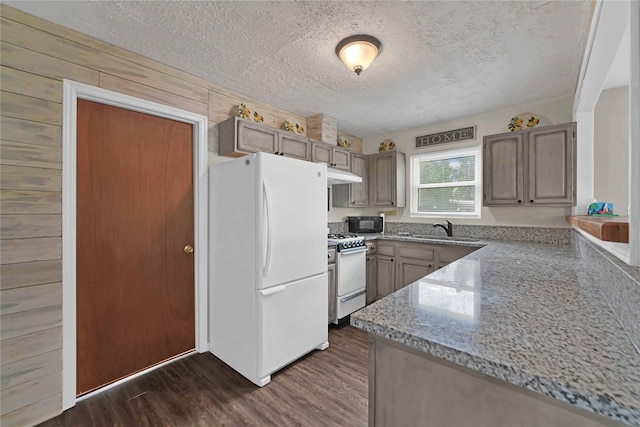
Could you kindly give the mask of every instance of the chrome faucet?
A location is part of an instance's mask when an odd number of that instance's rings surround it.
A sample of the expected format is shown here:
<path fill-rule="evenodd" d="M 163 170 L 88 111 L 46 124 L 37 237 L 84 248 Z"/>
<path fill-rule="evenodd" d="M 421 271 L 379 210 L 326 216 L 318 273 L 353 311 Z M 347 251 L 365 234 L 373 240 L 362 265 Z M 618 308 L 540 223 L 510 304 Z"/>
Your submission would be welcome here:
<path fill-rule="evenodd" d="M 453 231 L 452 224 L 450 221 L 446 220 L 447 224 L 446 226 L 442 224 L 435 223 L 431 226 L 435 227 L 439 227 L 443 228 L 446 232 L 448 237 L 453 237 Z"/>

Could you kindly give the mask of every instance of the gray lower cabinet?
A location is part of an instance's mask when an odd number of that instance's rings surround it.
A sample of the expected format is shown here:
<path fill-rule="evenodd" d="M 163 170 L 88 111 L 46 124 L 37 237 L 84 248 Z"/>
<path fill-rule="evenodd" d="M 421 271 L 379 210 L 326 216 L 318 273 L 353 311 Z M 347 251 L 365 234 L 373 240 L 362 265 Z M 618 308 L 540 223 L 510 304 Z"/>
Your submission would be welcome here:
<path fill-rule="evenodd" d="M 377 250 L 375 242 L 367 242 L 366 269 L 366 304 L 369 304 L 375 301 L 377 297 L 377 267 L 376 252 Z"/>
<path fill-rule="evenodd" d="M 579 426 L 584 427 L 602 427 L 622 424 L 582 408 L 544 396 L 526 389 L 480 373 L 476 370 L 459 365 L 370 333 L 368 344 L 369 370 L 368 425 L 372 427 L 403 426 L 423 426 L 456 427 L 462 426 L 491 427 Z M 452 408 L 454 402 L 465 403 Z"/>
<path fill-rule="evenodd" d="M 406 258 L 398 258 L 396 284 L 396 290 L 400 289 L 420 279 L 434 271 L 434 260 L 428 261 L 418 259 Z"/>
<path fill-rule="evenodd" d="M 436 269 L 443 267 L 454 261 L 459 259 L 473 252 L 479 248 L 466 246 L 440 245 L 438 248 L 438 263 Z"/>
<path fill-rule="evenodd" d="M 247 153 L 264 152 L 305 160 L 311 160 L 311 141 L 305 136 L 293 134 L 289 132 L 273 128 L 238 117 L 232 117 L 219 124 L 219 155 L 237 157 Z"/>
<path fill-rule="evenodd" d="M 376 299 L 382 298 L 394 292 L 395 290 L 395 259 L 392 257 L 381 255 L 376 256 L 376 272 L 377 276 Z"/>
<path fill-rule="evenodd" d="M 483 142 L 483 168 L 484 172 L 483 189 L 483 205 L 488 206 L 570 206 L 575 205 L 576 171 L 576 123 L 568 123 L 529 130 L 485 136 Z"/>
<path fill-rule="evenodd" d="M 328 275 L 327 273 L 328 281 L 328 323 L 333 323 L 336 319 L 337 290 L 336 286 L 335 265 L 335 248 L 333 249 L 329 249 L 329 254 Z"/>
<path fill-rule="evenodd" d="M 365 207 L 369 206 L 368 180 L 368 156 L 360 153 L 351 153 L 351 172 L 363 178 L 362 183 L 333 185 L 332 190 L 332 205 L 335 207 Z"/>
<path fill-rule="evenodd" d="M 396 249 L 396 242 L 390 241 L 378 240 L 376 246 L 376 273 L 377 277 L 376 296 L 376 300 L 394 292 L 395 291 L 396 275 L 396 265 L 395 261 Z"/>
<path fill-rule="evenodd" d="M 396 151 L 369 155 L 369 205 L 373 207 L 405 207 L 405 200 L 406 196 L 405 191 L 406 186 L 405 179 L 406 164 L 405 163 L 405 154 Z"/>
<path fill-rule="evenodd" d="M 375 258 L 375 274 L 377 279 L 376 286 L 375 299 L 382 298 L 420 279 L 438 269 L 478 249 L 474 247 L 447 245 L 436 245 L 427 243 L 396 241 L 385 240 L 385 241 L 378 240 L 376 245 L 377 251 Z M 367 262 L 374 262 L 368 258 L 374 258 L 374 255 L 368 255 Z M 371 303 L 368 292 L 367 303 Z M 369 264 L 367 264 L 367 272 L 369 272 Z"/>
<path fill-rule="evenodd" d="M 318 141 L 312 141 L 312 145 L 311 160 L 320 163 L 326 163 L 328 166 L 344 170 L 350 170 L 351 166 L 351 152 L 338 146 L 336 146 L 326 143 Z"/>
<path fill-rule="evenodd" d="M 431 245 L 419 243 L 397 243 L 397 262 L 396 283 L 395 290 L 400 289 L 433 272 L 437 248 Z"/>

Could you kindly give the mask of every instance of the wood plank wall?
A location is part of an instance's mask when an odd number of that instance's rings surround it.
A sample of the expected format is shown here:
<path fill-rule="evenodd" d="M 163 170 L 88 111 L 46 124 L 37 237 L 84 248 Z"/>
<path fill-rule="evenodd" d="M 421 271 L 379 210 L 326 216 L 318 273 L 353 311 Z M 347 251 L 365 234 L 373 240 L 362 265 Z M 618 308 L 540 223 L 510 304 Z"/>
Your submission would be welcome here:
<path fill-rule="evenodd" d="M 267 125 L 278 128 L 287 119 L 306 125 L 304 117 L 279 109 L 181 71 L 0 4 L 0 255 L 1 386 L 0 395 L 1 425 L 5 427 L 36 424 L 61 413 L 62 361 L 62 307 L 61 201 L 62 193 L 62 79 L 69 79 L 150 100 L 208 116 L 209 120 L 209 150 L 217 153 L 216 124 L 232 116 L 241 101 L 261 112 Z"/>

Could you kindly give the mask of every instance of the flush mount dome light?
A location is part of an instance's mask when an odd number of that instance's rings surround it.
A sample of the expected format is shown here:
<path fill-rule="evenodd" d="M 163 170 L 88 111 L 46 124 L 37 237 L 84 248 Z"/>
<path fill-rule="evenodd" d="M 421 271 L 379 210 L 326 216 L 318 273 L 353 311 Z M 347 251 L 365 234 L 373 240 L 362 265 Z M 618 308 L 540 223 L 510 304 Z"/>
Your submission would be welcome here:
<path fill-rule="evenodd" d="M 368 67 L 381 51 L 381 44 L 379 40 L 374 37 L 367 35 L 355 35 L 346 38 L 339 42 L 335 51 L 338 57 L 352 70 L 358 75 Z"/>

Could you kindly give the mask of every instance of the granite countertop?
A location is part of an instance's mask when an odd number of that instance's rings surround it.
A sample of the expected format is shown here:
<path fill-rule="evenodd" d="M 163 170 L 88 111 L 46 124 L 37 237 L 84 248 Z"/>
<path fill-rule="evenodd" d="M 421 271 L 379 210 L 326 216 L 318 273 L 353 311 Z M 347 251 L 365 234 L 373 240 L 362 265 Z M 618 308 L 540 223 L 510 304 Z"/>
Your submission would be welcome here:
<path fill-rule="evenodd" d="M 351 315 L 351 324 L 366 331 L 488 375 L 631 425 L 640 426 L 640 355 L 599 290 L 599 285 L 581 259 L 579 243 L 573 237 L 569 244 L 560 245 L 516 242 L 482 242 L 486 246 Z M 384 236 L 391 240 L 405 239 L 395 236 Z"/>

